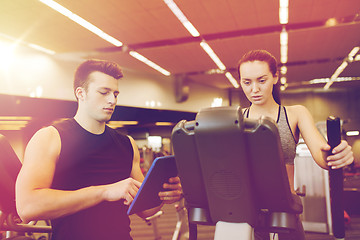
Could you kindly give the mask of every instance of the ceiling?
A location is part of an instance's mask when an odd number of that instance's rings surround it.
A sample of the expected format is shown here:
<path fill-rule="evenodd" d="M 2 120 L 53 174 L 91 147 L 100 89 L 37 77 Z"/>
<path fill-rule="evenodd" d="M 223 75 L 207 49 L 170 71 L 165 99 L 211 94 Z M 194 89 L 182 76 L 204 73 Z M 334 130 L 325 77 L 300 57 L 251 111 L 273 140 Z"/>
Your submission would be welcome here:
<path fill-rule="evenodd" d="M 37 0 L 0 0 L 0 33 L 29 43 L 33 43 L 55 51 L 58 55 L 65 54 L 80 54 L 89 58 L 101 58 L 115 61 L 125 68 L 157 75 L 161 74 L 128 54 L 128 50 L 135 50 L 173 74 L 185 75 L 192 81 L 224 89 L 233 87 L 223 74 L 208 74 L 209 70 L 218 68 L 198 44 L 204 39 L 208 43 L 234 77 L 238 78 L 236 68 L 239 58 L 246 52 L 252 49 L 266 49 L 280 60 L 280 34 L 282 27 L 279 23 L 279 0 L 176 0 L 175 2 L 185 15 L 200 33 L 200 37 L 192 37 L 162 0 L 57 0 L 57 2 L 117 39 L 124 43 L 124 47 L 115 47 Z M 320 78 L 329 78 L 354 47 L 360 45 L 360 0 L 291 0 L 289 6 L 289 22 L 286 26 L 288 33 L 288 48 L 287 77 L 288 89 L 306 87 L 309 80 Z M 360 61 L 350 63 L 340 76 L 360 77 Z M 334 83 L 331 88 L 360 86 L 360 81 Z M 330 18 L 336 18 L 337 24 L 329 26 L 324 23 Z M 316 86 L 323 87 L 324 83 Z"/>

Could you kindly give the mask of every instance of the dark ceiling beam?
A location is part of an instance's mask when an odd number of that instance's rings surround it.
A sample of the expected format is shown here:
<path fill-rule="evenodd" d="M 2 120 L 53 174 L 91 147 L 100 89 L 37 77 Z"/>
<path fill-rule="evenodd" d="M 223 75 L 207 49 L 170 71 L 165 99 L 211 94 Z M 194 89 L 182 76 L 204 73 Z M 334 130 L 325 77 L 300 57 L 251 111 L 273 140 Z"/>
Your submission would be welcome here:
<path fill-rule="evenodd" d="M 114 52 L 121 51 L 136 50 L 160 47 L 177 45 L 189 43 L 199 42 L 199 43 L 203 40 L 209 41 L 213 40 L 217 40 L 240 37 L 245 36 L 251 36 L 271 33 L 280 32 L 282 31 L 283 25 L 278 25 L 270 26 L 232 31 L 201 35 L 200 37 L 188 37 L 172 39 L 166 39 L 157 41 L 138 43 L 125 45 L 120 47 L 111 47 L 98 49 L 98 51 L 103 52 Z M 286 30 L 289 31 L 306 30 L 310 30 L 315 28 L 326 27 L 335 27 L 350 24 L 360 24 L 360 19 L 359 15 L 352 15 L 340 19 L 336 19 L 337 24 L 333 26 L 327 26 L 327 19 L 319 21 L 308 22 L 298 23 L 290 23 L 286 25 Z"/>
<path fill-rule="evenodd" d="M 51 121 L 60 118 L 71 118 L 75 115 L 77 108 L 77 102 L 73 101 L 53 99 L 37 98 L 0 94 L 0 116 L 29 116 L 38 121 Z M 151 123 L 161 121 L 173 122 L 176 123 L 181 120 L 194 120 L 196 113 L 190 112 L 171 110 L 152 109 L 117 105 L 112 116 L 111 121 L 138 121 L 141 123 Z"/>
<path fill-rule="evenodd" d="M 317 64 L 333 62 L 338 62 L 343 61 L 344 57 L 337 57 L 335 58 L 329 58 L 315 59 L 303 61 L 296 61 L 288 62 L 285 64 L 287 67 L 303 65 L 312 64 Z M 226 72 L 224 71 L 219 71 L 216 69 L 211 70 L 197 71 L 189 72 L 185 73 L 185 75 L 190 76 L 208 74 L 223 74 Z M 237 73 L 237 68 L 231 67 L 233 68 L 228 68 L 227 71 Z M 283 65 L 284 64 L 279 64 L 279 67 Z"/>

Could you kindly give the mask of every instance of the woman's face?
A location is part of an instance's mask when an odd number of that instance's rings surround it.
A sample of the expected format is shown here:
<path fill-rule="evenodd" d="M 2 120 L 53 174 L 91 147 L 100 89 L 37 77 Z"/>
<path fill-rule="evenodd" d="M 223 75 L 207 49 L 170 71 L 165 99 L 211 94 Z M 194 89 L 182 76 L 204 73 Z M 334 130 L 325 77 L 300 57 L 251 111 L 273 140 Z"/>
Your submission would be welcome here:
<path fill-rule="evenodd" d="M 254 61 L 250 62 L 245 62 L 241 64 L 239 69 L 241 78 L 240 81 L 241 86 L 245 94 L 249 101 L 253 104 L 261 105 L 265 103 L 270 99 L 273 98 L 272 94 L 273 86 L 278 80 L 277 76 L 274 77 L 270 70 L 267 62 L 259 61 Z"/>

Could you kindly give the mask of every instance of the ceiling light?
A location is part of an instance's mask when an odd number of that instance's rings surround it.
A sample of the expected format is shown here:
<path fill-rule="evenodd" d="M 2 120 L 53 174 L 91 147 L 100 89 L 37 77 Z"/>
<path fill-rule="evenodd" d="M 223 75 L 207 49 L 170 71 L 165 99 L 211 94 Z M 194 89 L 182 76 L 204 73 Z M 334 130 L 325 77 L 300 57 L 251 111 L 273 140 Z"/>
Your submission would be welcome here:
<path fill-rule="evenodd" d="M 137 125 L 138 123 L 138 121 L 109 121 L 108 124 L 115 125 Z"/>
<path fill-rule="evenodd" d="M 223 102 L 223 99 L 221 98 L 214 98 L 212 103 L 211 106 L 212 107 L 221 107 Z"/>
<path fill-rule="evenodd" d="M 0 116 L 0 120 L 20 120 L 25 121 L 23 120 L 28 120 L 28 121 L 32 119 L 32 117 L 28 116 Z"/>
<path fill-rule="evenodd" d="M 313 79 L 309 81 L 310 84 L 314 84 L 325 83 L 329 82 L 330 78 L 322 78 L 318 79 Z"/>
<path fill-rule="evenodd" d="M 286 63 L 288 59 L 286 55 L 285 56 L 281 56 L 281 60 L 280 58 L 281 62 L 282 63 Z"/>
<path fill-rule="evenodd" d="M 355 59 L 354 58 L 357 53 L 360 49 L 360 47 L 359 46 L 355 46 L 357 47 L 354 47 L 348 55 L 348 57 L 351 61 Z"/>
<path fill-rule="evenodd" d="M 289 0 L 281 0 L 279 1 L 280 7 L 281 8 L 288 8 L 289 4 Z"/>
<path fill-rule="evenodd" d="M 221 70 L 217 68 L 218 69 L 211 69 L 205 72 L 207 74 L 224 74 L 224 70 Z"/>
<path fill-rule="evenodd" d="M 186 17 L 174 2 L 173 0 L 163 0 L 178 19 L 189 32 L 193 37 L 197 37 L 201 35 L 200 34 L 197 30 L 192 24 Z"/>
<path fill-rule="evenodd" d="M 106 124 L 110 127 L 115 129 L 118 128 L 122 127 L 126 125 L 137 125 L 138 123 L 138 121 L 110 121 Z"/>
<path fill-rule="evenodd" d="M 0 130 L 10 130 L 8 131 L 13 130 L 17 131 L 15 130 L 20 130 L 24 127 L 23 126 L 9 125 L 1 125 L 0 123 Z"/>
<path fill-rule="evenodd" d="M 204 41 L 200 42 L 201 47 L 203 48 L 205 52 L 206 52 L 219 68 L 221 70 L 225 70 L 226 68 L 225 66 L 218 57 L 208 44 Z"/>
<path fill-rule="evenodd" d="M 338 68 L 339 70 L 343 71 L 348 65 L 348 63 L 344 61 Z"/>
<path fill-rule="evenodd" d="M 352 62 L 355 55 L 360 49 L 360 47 L 357 46 L 353 48 L 348 55 L 348 58 L 344 59 L 340 66 L 336 69 L 334 73 L 324 87 L 325 90 L 329 89 L 329 87 L 333 84 L 334 80 L 338 78 L 338 77 L 344 70 L 348 65 L 349 64 L 348 61 Z M 355 58 L 355 61 L 357 61 L 357 55 Z"/>
<path fill-rule="evenodd" d="M 236 88 L 239 88 L 239 85 L 237 81 L 232 75 L 230 72 L 226 72 L 225 75 L 233 86 Z"/>
<path fill-rule="evenodd" d="M 171 122 L 156 122 L 155 125 L 158 126 L 172 126 L 175 124 Z"/>
<path fill-rule="evenodd" d="M 341 73 L 348 65 L 348 64 L 345 60 L 336 70 L 333 75 L 332 75 L 330 80 L 332 79 L 336 79 Z"/>
<path fill-rule="evenodd" d="M 9 121 L 1 120 L 0 123 L 0 125 L 24 125 L 24 126 L 29 122 L 27 121 Z"/>
<path fill-rule="evenodd" d="M 337 22 L 336 18 L 330 18 L 325 22 L 325 26 L 330 27 L 337 25 L 338 22 Z"/>
<path fill-rule="evenodd" d="M 287 73 L 287 66 L 284 65 L 280 67 L 280 73 L 284 75 Z"/>
<path fill-rule="evenodd" d="M 288 34 L 286 30 L 284 29 L 283 29 L 280 34 L 280 45 L 288 45 Z"/>
<path fill-rule="evenodd" d="M 288 8 L 280 8 L 279 11 L 279 20 L 280 24 L 287 24 L 288 22 Z"/>
<path fill-rule="evenodd" d="M 124 44 L 118 40 L 107 34 L 97 27 L 87 21 L 79 16 L 73 13 L 69 10 L 56 2 L 52 0 L 38 0 L 40 1 L 51 8 L 69 18 L 80 25 L 97 35 L 105 40 L 118 47 L 122 46 Z"/>
<path fill-rule="evenodd" d="M 360 81 L 360 77 L 338 77 L 333 79 L 333 82 L 343 82 L 356 81 Z M 313 79 L 309 81 L 309 84 L 315 84 L 324 83 L 328 83 L 330 80 L 330 78 L 320 78 L 318 79 Z"/>
<path fill-rule="evenodd" d="M 287 54 L 288 50 L 288 46 L 286 45 L 281 45 L 280 48 L 280 56 L 281 54 L 280 60 L 282 64 L 288 63 L 287 62 L 288 58 Z"/>
<path fill-rule="evenodd" d="M 360 61 L 360 54 L 357 54 L 354 59 L 354 61 Z"/>
<path fill-rule="evenodd" d="M 280 3 L 279 12 L 279 20 L 280 24 L 286 24 L 288 23 L 288 19 L 289 11 L 288 13 L 289 0 L 280 0 L 279 3 Z"/>
<path fill-rule="evenodd" d="M 0 122 L 0 130 L 20 130 L 26 126 L 28 124 L 28 117 L 20 117 L 12 116 L 8 117 L 6 116 L 2 116 Z M 29 117 L 30 120 L 32 118 L 30 117 Z"/>
<path fill-rule="evenodd" d="M 348 136 L 358 136 L 359 135 L 359 131 L 347 131 L 346 134 Z"/>
<path fill-rule="evenodd" d="M 280 34 L 280 60 L 282 64 L 283 64 L 287 63 L 288 59 L 288 34 L 285 27 L 284 26 Z"/>
<path fill-rule="evenodd" d="M 336 70 L 324 87 L 325 90 L 329 89 L 332 84 L 333 84 L 334 80 L 338 78 L 338 77 L 347 66 L 349 64 L 345 61 L 342 62 L 342 63 Z"/>
<path fill-rule="evenodd" d="M 170 76 L 171 73 L 168 71 L 159 66 L 145 57 L 135 51 L 130 51 L 129 54 L 133 57 L 144 63 L 158 71 L 163 74 L 167 76 Z"/>

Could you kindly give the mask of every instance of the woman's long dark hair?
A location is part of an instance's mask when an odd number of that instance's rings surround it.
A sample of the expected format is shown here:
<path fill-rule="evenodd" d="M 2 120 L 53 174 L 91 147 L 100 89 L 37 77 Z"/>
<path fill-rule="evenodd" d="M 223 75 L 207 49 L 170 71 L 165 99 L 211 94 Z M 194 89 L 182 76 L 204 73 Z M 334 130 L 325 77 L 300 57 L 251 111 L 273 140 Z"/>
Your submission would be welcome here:
<path fill-rule="evenodd" d="M 265 50 L 252 50 L 243 55 L 241 59 L 239 60 L 237 69 L 238 71 L 240 82 L 241 80 L 240 69 L 240 65 L 246 62 L 261 61 L 265 62 L 268 64 L 271 74 L 272 72 L 273 77 L 277 76 L 278 72 L 277 71 L 277 63 L 276 59 L 272 54 Z M 281 105 L 280 90 L 280 81 L 279 79 L 275 85 L 274 83 L 272 94 L 274 99 L 277 104 Z"/>

